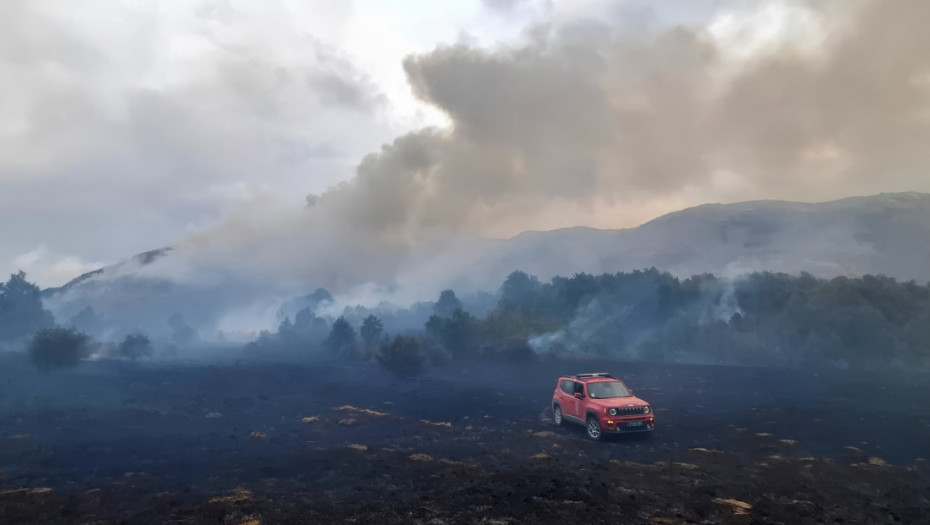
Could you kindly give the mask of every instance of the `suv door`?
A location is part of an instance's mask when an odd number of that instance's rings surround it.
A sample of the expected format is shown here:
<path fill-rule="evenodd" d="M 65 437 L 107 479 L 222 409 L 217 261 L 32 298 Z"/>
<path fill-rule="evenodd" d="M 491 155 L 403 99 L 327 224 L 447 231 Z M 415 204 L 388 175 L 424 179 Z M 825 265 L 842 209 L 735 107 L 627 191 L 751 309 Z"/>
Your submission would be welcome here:
<path fill-rule="evenodd" d="M 585 397 L 584 386 L 581 382 L 573 382 L 574 386 L 574 391 L 571 399 L 573 408 L 571 412 L 571 415 L 578 419 L 583 420 L 581 412 L 582 409 L 583 399 Z M 574 394 L 581 394 L 582 399 L 579 399 L 574 396 Z"/>
<path fill-rule="evenodd" d="M 574 410 L 573 405 L 573 393 L 574 389 L 573 382 L 568 379 L 561 379 L 559 385 L 557 392 L 558 394 L 558 399 L 563 411 L 563 415 L 572 415 Z"/>

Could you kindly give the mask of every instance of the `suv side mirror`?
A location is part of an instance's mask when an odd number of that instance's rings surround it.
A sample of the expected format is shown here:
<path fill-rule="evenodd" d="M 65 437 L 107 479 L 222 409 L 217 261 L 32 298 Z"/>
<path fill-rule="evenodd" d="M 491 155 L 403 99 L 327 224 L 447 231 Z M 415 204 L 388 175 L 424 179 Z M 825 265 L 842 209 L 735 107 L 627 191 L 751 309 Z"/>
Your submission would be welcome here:
<path fill-rule="evenodd" d="M 574 396 L 577 399 L 581 399 L 583 398 L 583 394 L 581 393 L 575 393 Z"/>
<path fill-rule="evenodd" d="M 634 394 L 633 389 L 629 389 L 630 395 L 633 395 Z"/>

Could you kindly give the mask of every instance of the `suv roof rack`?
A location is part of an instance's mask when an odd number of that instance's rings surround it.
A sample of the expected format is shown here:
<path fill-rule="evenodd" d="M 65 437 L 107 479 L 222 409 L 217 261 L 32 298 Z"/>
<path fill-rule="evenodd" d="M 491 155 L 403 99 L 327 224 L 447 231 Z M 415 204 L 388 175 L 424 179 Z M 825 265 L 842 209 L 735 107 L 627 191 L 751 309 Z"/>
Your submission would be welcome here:
<path fill-rule="evenodd" d="M 609 373 L 603 372 L 597 373 L 585 373 L 577 374 L 572 377 L 583 380 L 593 378 L 597 378 L 602 377 L 607 378 L 618 379 Z"/>

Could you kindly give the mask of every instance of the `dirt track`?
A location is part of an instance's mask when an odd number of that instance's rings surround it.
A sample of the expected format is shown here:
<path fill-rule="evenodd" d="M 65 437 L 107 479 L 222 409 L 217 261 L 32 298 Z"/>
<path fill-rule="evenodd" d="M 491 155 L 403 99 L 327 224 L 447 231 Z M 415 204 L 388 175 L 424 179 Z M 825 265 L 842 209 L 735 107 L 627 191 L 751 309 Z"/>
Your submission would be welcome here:
<path fill-rule="evenodd" d="M 93 362 L 71 373 L 38 375 L 10 365 L 3 380 L 0 436 L 1 522 L 76 522 L 127 519 L 134 522 L 270 523 L 338 520 L 476 522 L 485 519 L 562 522 L 584 512 L 587 521 L 675 522 L 773 522 L 918 523 L 930 513 L 929 469 L 917 458 L 930 456 L 930 389 L 925 379 L 705 366 L 544 362 L 528 364 L 457 364 L 438 369 L 419 380 L 397 380 L 374 368 L 255 364 L 132 367 Z M 658 430 L 651 435 L 618 436 L 601 443 L 588 443 L 580 426 L 553 428 L 547 408 L 557 375 L 583 371 L 613 371 L 656 407 Z"/>

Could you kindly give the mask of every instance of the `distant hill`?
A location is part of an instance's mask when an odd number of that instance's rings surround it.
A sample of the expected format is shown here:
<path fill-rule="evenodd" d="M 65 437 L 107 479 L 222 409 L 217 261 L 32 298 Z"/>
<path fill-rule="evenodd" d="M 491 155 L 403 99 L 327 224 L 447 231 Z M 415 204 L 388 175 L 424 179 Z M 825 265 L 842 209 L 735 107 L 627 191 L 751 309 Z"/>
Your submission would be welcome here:
<path fill-rule="evenodd" d="M 123 270 L 132 271 L 132 269 L 147 265 L 167 255 L 172 251 L 172 247 L 165 247 L 157 249 L 146 251 L 119 263 L 87 272 L 73 279 L 62 286 L 42 290 L 43 296 L 50 296 L 65 291 L 96 278 L 101 278 L 105 275 L 121 273 Z"/>
<path fill-rule="evenodd" d="M 517 268 L 541 276 L 564 275 L 582 271 L 600 273 L 655 267 L 680 275 L 708 272 L 730 276 L 755 271 L 767 270 L 795 273 L 804 271 L 820 276 L 882 274 L 902 280 L 930 281 L 930 193 L 896 193 L 852 198 L 814 204 L 780 201 L 754 201 L 731 204 L 707 204 L 664 215 L 635 228 L 620 230 L 602 230 L 587 228 L 570 228 L 544 232 L 526 232 L 501 243 L 495 252 L 485 256 L 491 272 Z"/>

